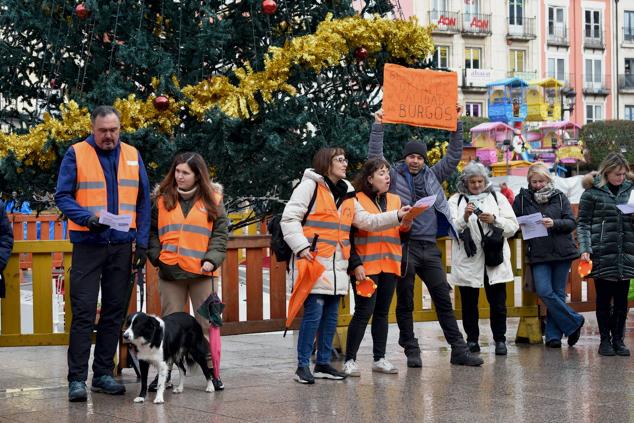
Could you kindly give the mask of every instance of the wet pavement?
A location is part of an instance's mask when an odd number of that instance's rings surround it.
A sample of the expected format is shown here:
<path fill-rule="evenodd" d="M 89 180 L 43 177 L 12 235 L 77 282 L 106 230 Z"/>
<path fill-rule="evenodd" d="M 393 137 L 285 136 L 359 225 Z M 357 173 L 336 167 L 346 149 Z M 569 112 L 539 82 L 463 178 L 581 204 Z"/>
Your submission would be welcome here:
<path fill-rule="evenodd" d="M 358 356 L 362 377 L 338 381 L 317 380 L 313 386 L 300 385 L 291 379 L 296 365 L 293 335 L 283 338 L 279 333 L 223 337 L 222 378 L 227 388 L 222 392 L 206 393 L 203 376 L 199 373 L 187 377 L 183 394 L 165 393 L 165 405 L 152 404 L 153 392 L 145 404 L 134 404 L 133 400 L 140 386 L 132 369 L 126 369 L 121 378 L 129 391 L 123 396 L 89 394 L 88 403 L 67 403 L 66 347 L 12 348 L 0 349 L 0 423 L 9 422 L 187 422 L 455 422 L 627 422 L 634 419 L 634 367 L 632 359 L 625 357 L 602 357 L 597 354 L 599 339 L 593 313 L 586 313 L 587 323 L 575 348 L 549 349 L 541 345 L 517 345 L 510 343 L 508 357 L 494 356 L 488 321 L 481 321 L 482 369 L 449 365 L 449 351 L 437 323 L 420 323 L 415 327 L 423 349 L 423 369 L 407 369 L 404 356 L 397 345 L 398 328 L 391 324 L 387 358 L 401 370 L 397 376 L 371 373 L 371 338 L 368 330 Z M 634 318 L 626 335 L 626 344 L 634 348 Z M 519 319 L 508 319 L 508 333 L 513 339 Z"/>

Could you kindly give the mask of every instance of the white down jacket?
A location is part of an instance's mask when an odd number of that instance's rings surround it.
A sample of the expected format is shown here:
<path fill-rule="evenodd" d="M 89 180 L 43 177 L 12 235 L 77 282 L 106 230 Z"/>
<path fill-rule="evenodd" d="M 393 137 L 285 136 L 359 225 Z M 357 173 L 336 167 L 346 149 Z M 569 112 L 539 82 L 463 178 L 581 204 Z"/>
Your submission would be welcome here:
<path fill-rule="evenodd" d="M 301 223 L 306 213 L 317 184 L 322 184 L 328 187 L 323 177 L 311 169 L 306 169 L 301 182 L 293 192 L 289 201 L 284 209 L 280 224 L 286 242 L 294 253 L 289 264 L 289 270 L 287 274 L 287 285 L 292 286 L 296 278 L 295 265 L 296 255 L 304 249 L 310 246 L 310 241 L 305 237 Z M 348 294 L 349 277 L 347 273 L 348 265 L 348 260 L 343 257 L 339 244 L 333 257 L 316 257 L 325 267 L 324 273 L 316 282 L 311 292 L 313 294 L 344 295 Z M 379 214 L 373 214 L 366 211 L 355 198 L 355 208 L 353 220 L 353 225 L 360 229 L 371 231 L 379 231 L 399 225 L 397 211 L 391 211 Z M 348 193 L 354 192 L 354 187 L 346 180 L 348 187 Z"/>
<path fill-rule="evenodd" d="M 452 285 L 479 288 L 484 286 L 485 257 L 481 245 L 482 236 L 477 224 L 477 216 L 472 213 L 467 224 L 464 219 L 464 211 L 469 201 L 465 195 L 458 204 L 461 194 L 456 193 L 449 200 L 449 206 L 451 211 L 453 222 L 460 234 L 468 226 L 477 249 L 476 255 L 468 258 L 462 240 L 452 240 L 451 273 L 447 278 Z M 486 269 L 490 284 L 502 283 L 513 281 L 514 276 L 510 258 L 511 256 L 507 238 L 512 237 L 519 228 L 517 220 L 512 207 L 504 195 L 498 193 L 495 198 L 492 194 L 487 195 L 475 204 L 484 212 L 494 214 L 496 219 L 493 225 L 502 228 L 504 238 L 503 254 L 504 260 L 500 265 L 493 267 L 486 266 Z M 482 228 L 485 235 L 489 230 L 489 225 L 481 222 Z"/>

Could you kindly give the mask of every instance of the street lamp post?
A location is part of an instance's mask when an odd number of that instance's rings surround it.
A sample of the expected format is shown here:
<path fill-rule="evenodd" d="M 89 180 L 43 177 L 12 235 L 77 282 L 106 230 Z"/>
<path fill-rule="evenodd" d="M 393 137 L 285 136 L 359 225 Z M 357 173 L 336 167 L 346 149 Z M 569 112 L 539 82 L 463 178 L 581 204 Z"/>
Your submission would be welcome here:
<path fill-rule="evenodd" d="M 574 112 L 576 93 L 573 88 L 565 87 L 561 89 L 560 95 L 561 115 L 563 121 L 564 119 L 564 114 L 567 110 L 570 113 L 569 120 L 572 120 L 572 113 Z M 564 103 L 564 98 L 566 99 Z M 566 105 L 566 107 L 563 106 Z"/>

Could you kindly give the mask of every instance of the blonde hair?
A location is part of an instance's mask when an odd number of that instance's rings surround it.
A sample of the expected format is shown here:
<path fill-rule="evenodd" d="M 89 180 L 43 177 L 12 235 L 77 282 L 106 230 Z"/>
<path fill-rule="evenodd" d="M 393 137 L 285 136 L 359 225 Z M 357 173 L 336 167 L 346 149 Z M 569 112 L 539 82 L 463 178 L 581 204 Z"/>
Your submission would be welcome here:
<path fill-rule="evenodd" d="M 626 177 L 630 172 L 630 168 L 629 164 L 622 154 L 614 152 L 610 152 L 604 159 L 599 166 L 598 171 L 601 178 L 601 186 L 607 184 L 607 174 L 611 172 L 619 169 L 624 168 L 626 172 Z"/>
<path fill-rule="evenodd" d="M 552 177 L 548 168 L 544 163 L 535 163 L 529 167 L 527 175 L 527 180 L 530 186 L 530 181 L 533 176 L 538 175 L 544 176 L 548 180 L 548 184 L 553 182 Z"/>

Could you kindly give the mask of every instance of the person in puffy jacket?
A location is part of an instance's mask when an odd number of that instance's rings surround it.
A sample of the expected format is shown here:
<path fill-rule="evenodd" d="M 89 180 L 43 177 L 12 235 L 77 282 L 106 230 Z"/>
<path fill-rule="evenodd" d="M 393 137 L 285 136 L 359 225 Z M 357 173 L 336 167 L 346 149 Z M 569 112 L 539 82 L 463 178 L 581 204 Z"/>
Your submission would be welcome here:
<path fill-rule="evenodd" d="M 479 352 L 479 320 L 478 305 L 480 288 L 484 287 L 486 296 L 490 306 L 490 322 L 495 344 L 495 355 L 507 355 L 506 338 L 506 283 L 513 281 L 514 275 L 511 263 L 511 252 L 506 238 L 512 237 L 519 228 L 515 215 L 506 197 L 493 191 L 486 167 L 480 163 L 470 162 L 463 170 L 457 184 L 458 192 L 449 199 L 449 205 L 455 226 L 461 235 L 461 241 L 452 242 L 452 269 L 448 278 L 449 282 L 458 287 L 462 301 L 462 310 L 463 326 L 467 335 L 467 344 L 471 352 Z M 486 265 L 482 244 L 483 234 L 488 234 L 493 227 L 501 228 L 503 239 L 501 263 L 492 266 Z"/>
<path fill-rule="evenodd" d="M 565 290 L 572 261 L 580 256 L 572 234 L 577 224 L 576 223 L 569 200 L 560 190 L 554 188 L 552 178 L 548 169 L 544 164 L 538 163 L 530 167 L 527 174 L 528 188 L 522 188 L 514 201 L 514 210 L 517 217 L 540 213 L 543 217 L 543 223 L 548 230 L 548 236 L 526 240 L 526 256 L 531 269 L 536 292 L 547 308 L 545 335 L 546 346 L 553 348 L 561 348 L 561 339 L 565 334 L 568 338 L 568 345 L 573 346 L 578 341 L 584 321 L 583 316 L 573 310 L 566 303 L 566 294 Z"/>
<path fill-rule="evenodd" d="M 313 169 L 306 169 L 301 182 L 293 192 L 283 212 L 280 224 L 286 242 L 293 252 L 287 277 L 291 285 L 297 277 L 296 264 L 298 260 L 319 261 L 326 269 L 315 282 L 310 293 L 304 303 L 304 313 L 299 332 L 297 349 L 298 363 L 295 380 L 304 384 L 314 384 L 314 378 L 340 380 L 347 375 L 330 366 L 333 339 L 337 324 L 339 297 L 348 293 L 349 277 L 347 273 L 351 247 L 349 237 L 352 225 L 366 231 L 378 231 L 399 225 L 402 217 L 410 208 L 409 206 L 379 214 L 371 214 L 356 200 L 354 187 L 345 179 L 348 161 L 342 148 L 322 148 L 313 156 Z M 319 329 L 317 358 L 313 376 L 308 367 L 314 341 Z M 310 246 L 315 234 L 319 234 L 316 250 L 311 253 Z M 307 209 L 314 194 L 315 199 L 312 209 Z M 308 212 L 307 220 L 302 227 L 302 220 Z"/>
<path fill-rule="evenodd" d="M 616 206 L 634 202 L 633 188 L 634 184 L 626 177 L 630 172 L 629 163 L 620 153 L 610 153 L 600 164 L 597 175 L 582 195 L 580 200 L 577 232 L 581 260 L 592 261 L 592 272 L 589 277 L 594 278 L 596 293 L 596 314 L 601 340 L 599 350 L 599 355 L 610 356 L 618 355 L 629 356 L 631 352 L 625 346 L 623 341 L 628 309 L 628 294 L 630 279 L 634 278 L 634 228 L 632 215 L 625 215 Z"/>

